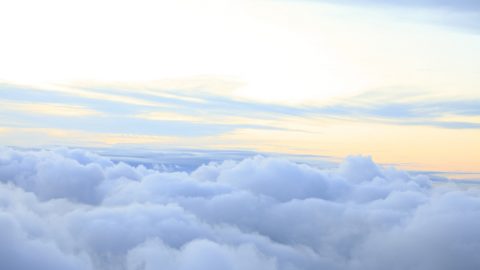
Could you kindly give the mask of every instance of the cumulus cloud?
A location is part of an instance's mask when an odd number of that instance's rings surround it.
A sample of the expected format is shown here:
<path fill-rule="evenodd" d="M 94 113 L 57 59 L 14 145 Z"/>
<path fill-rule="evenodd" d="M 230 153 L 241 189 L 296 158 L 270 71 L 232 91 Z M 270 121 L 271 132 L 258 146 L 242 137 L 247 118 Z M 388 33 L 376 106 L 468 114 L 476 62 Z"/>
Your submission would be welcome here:
<path fill-rule="evenodd" d="M 192 171 L 165 171 L 119 162 L 87 151 L 64 149 L 33 151 L 2 148 L 0 155 L 0 269 L 123 269 L 127 270 L 152 269 L 333 269 L 480 269 L 480 260 L 476 253 L 480 246 L 480 190 L 473 188 L 464 188 L 449 182 L 438 184 L 425 175 L 414 175 L 392 168 L 379 166 L 368 157 L 348 157 L 337 168 L 323 169 L 292 162 L 286 159 L 257 156 L 238 161 L 229 160 L 205 164 Z"/>

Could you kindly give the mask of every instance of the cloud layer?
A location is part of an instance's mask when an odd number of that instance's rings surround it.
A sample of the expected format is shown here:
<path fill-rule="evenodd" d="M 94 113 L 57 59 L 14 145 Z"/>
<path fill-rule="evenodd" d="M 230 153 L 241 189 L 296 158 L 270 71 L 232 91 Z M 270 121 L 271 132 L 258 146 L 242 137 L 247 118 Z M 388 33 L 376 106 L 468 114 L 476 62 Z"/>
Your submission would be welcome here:
<path fill-rule="evenodd" d="M 119 162 L 82 150 L 59 149 L 50 151 L 29 151 L 4 148 L 0 153 L 0 269 L 128 269 L 286 269 L 480 269 L 480 259 L 476 254 L 480 246 L 480 199 L 478 189 L 460 187 L 452 183 L 435 183 L 427 176 L 412 176 L 403 171 L 378 166 L 369 157 L 349 157 L 337 168 L 325 170 L 283 159 L 257 156 L 238 161 L 229 160 L 202 165 L 192 172 L 159 170 Z"/>
<path fill-rule="evenodd" d="M 384 5 L 407 6 L 419 7 L 436 8 L 447 8 L 455 10 L 476 11 L 480 10 L 480 3 L 475 0 L 411 0 L 395 1 L 365 0 L 359 0 L 355 1 L 347 0 L 331 1 L 337 3 L 361 4 Z"/>

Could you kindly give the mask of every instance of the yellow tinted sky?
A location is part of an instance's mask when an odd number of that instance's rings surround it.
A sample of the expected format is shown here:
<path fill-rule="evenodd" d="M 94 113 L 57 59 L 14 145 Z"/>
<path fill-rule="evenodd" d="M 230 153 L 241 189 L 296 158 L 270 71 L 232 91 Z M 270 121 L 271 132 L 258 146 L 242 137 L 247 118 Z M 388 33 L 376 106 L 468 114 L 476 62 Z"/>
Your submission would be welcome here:
<path fill-rule="evenodd" d="M 244 148 L 265 151 L 341 156 L 352 154 L 370 154 L 379 162 L 404 164 L 412 169 L 480 171 L 480 27 L 474 21 L 480 21 L 480 12 L 450 6 L 385 4 L 381 6 L 350 4 L 335 5 L 320 1 L 245 0 L 181 1 L 34 1 L 20 0 L 0 3 L 0 31 L 2 38 L 0 49 L 0 104 L 0 136 L 6 145 L 56 144 L 77 145 L 102 145 L 125 144 L 171 147 Z"/>

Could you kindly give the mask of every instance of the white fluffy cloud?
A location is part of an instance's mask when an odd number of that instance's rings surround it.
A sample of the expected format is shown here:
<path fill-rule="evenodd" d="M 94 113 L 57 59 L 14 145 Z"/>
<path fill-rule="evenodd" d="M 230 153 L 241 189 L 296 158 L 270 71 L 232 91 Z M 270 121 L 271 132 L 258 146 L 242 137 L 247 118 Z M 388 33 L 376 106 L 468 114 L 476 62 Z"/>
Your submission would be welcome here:
<path fill-rule="evenodd" d="M 305 269 L 468 269 L 480 269 L 480 259 L 476 254 L 480 247 L 480 191 L 474 188 L 463 188 L 451 183 L 434 184 L 428 176 L 412 176 L 405 172 L 376 165 L 369 157 L 349 157 L 337 168 L 325 170 L 279 158 L 254 157 L 239 161 L 206 164 L 191 172 L 167 172 L 119 163 L 83 150 L 26 151 L 2 148 L 0 155 L 0 269 L 123 269 L 128 270 L 149 269 L 277 269 L 282 270 Z"/>

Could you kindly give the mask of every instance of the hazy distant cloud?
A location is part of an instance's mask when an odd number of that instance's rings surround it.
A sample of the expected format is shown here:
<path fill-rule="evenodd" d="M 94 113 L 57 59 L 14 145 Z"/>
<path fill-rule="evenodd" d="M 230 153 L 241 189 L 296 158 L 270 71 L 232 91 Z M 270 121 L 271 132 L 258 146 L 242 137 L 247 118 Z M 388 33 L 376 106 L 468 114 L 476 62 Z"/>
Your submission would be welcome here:
<path fill-rule="evenodd" d="M 349 157 L 337 168 L 324 170 L 278 158 L 257 157 L 204 164 L 192 172 L 160 170 L 114 162 L 110 159 L 82 150 L 27 151 L 2 148 L 0 154 L 0 269 L 125 269 L 129 270 L 178 269 L 378 269 L 394 268 L 403 269 L 479 269 L 480 263 L 477 252 L 480 247 L 480 191 L 476 189 L 463 189 L 447 182 L 435 187 L 428 176 L 412 176 L 405 172 L 379 166 L 367 157 Z"/>
<path fill-rule="evenodd" d="M 417 7 L 434 8 L 444 8 L 462 11 L 480 11 L 480 2 L 475 0 L 385 0 L 322 0 L 315 0 L 318 1 L 329 2 L 341 4 L 365 5 L 388 6 L 388 5 L 395 6 Z"/>
<path fill-rule="evenodd" d="M 398 8 L 415 9 L 421 10 L 417 15 L 413 11 L 410 15 L 408 10 L 400 11 L 402 15 L 397 18 L 437 24 L 451 27 L 478 34 L 480 30 L 480 1 L 472 0 L 462 0 L 458 1 L 452 0 L 386 0 L 311 0 L 321 3 L 329 3 L 339 5 L 346 5 L 369 8 L 390 8 L 394 9 Z"/>

